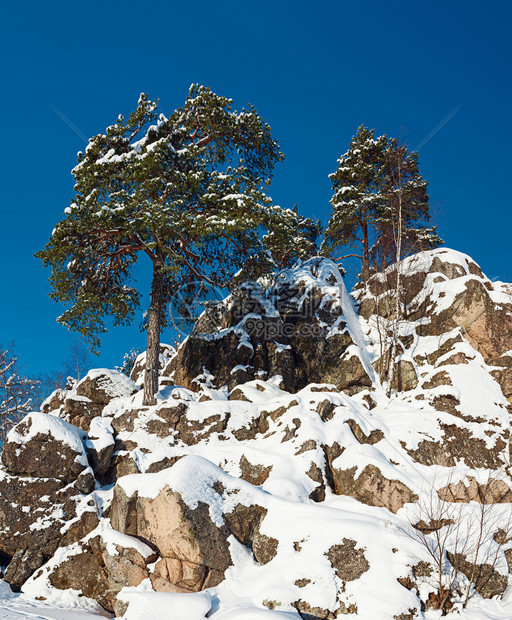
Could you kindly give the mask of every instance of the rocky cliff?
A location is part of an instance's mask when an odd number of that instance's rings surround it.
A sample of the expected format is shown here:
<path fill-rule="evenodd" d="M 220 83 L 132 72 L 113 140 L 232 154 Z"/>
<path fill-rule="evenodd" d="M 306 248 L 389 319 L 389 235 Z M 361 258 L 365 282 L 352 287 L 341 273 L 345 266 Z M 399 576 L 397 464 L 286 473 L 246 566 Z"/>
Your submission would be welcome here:
<path fill-rule="evenodd" d="M 509 474 L 512 389 L 512 286 L 490 281 L 469 257 L 449 249 L 421 253 L 403 261 L 400 315 L 395 323 L 394 270 L 376 276 L 349 296 L 335 263 L 315 258 L 264 283 L 247 285 L 203 315 L 178 350 L 162 345 L 160 390 L 156 407 L 142 407 L 142 355 L 129 378 L 113 371 L 94 370 L 69 390 L 58 391 L 10 432 L 2 454 L 0 505 L 0 556 L 11 588 L 49 600 L 61 590 L 96 601 L 109 612 L 135 619 L 155 593 L 167 593 L 167 608 L 190 610 L 170 617 L 235 619 L 248 617 L 327 619 L 348 617 L 395 619 L 432 618 L 467 606 L 505 619 L 512 554 L 511 478 Z M 380 383 L 389 368 L 393 325 L 398 337 L 393 368 L 393 392 L 389 398 Z"/>

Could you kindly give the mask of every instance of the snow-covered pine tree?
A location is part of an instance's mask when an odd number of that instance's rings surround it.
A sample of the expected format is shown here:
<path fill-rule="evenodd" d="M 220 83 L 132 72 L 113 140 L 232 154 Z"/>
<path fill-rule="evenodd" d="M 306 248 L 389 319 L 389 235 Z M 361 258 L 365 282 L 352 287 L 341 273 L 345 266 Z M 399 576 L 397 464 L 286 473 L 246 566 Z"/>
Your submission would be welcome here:
<path fill-rule="evenodd" d="M 419 170 L 417 152 L 412 151 L 395 139 L 389 139 L 385 156 L 385 185 L 383 189 L 384 200 L 375 221 L 375 241 L 370 251 L 370 260 L 375 270 L 382 271 L 389 265 L 396 261 L 398 236 L 400 236 L 400 259 L 423 250 L 436 248 L 444 243 L 437 233 L 437 227 L 429 225 L 431 221 L 427 183 L 423 178 Z M 399 214 L 401 204 L 401 225 L 398 224 Z"/>
<path fill-rule="evenodd" d="M 386 136 L 374 137 L 374 130 L 361 125 L 351 141 L 348 151 L 339 158 L 337 170 L 329 176 L 332 182 L 333 196 L 330 202 L 333 212 L 325 233 L 322 252 L 331 255 L 338 255 L 341 249 L 345 250 L 338 259 L 354 256 L 362 260 L 361 276 L 364 281 L 368 278 L 370 270 L 370 251 L 375 230 L 375 223 L 382 208 L 385 198 L 384 190 L 386 178 L 385 157 L 387 142 Z"/>
<path fill-rule="evenodd" d="M 157 113 L 158 101 L 150 101 L 146 94 L 140 96 L 137 108 L 126 121 L 122 116 L 103 133 L 90 139 L 86 151 L 78 154 L 78 164 L 73 170 L 76 193 L 62 220 L 58 223 L 45 249 L 35 254 L 51 269 L 52 299 L 72 305 L 57 320 L 84 335 L 95 348 L 99 346 L 98 335 L 107 330 L 103 318 L 108 315 L 116 325 L 130 323 L 139 304 L 139 293 L 130 282 L 131 271 L 140 253 L 149 257 L 153 268 L 150 305 L 147 315 L 147 350 L 144 386 L 144 404 L 151 404 L 158 389 L 158 358 L 161 327 L 167 322 L 167 303 L 181 288 L 190 292 L 203 285 L 224 286 L 246 264 L 266 255 L 262 237 L 274 219 L 269 214 L 270 200 L 265 193 L 275 165 L 283 157 L 269 127 L 252 106 L 239 112 L 233 109 L 231 100 L 217 95 L 204 86 L 192 85 L 184 105 L 167 116 Z"/>
<path fill-rule="evenodd" d="M 430 219 L 427 184 L 419 172 L 417 153 L 410 151 L 395 139 L 389 139 L 384 135 L 375 138 L 373 130 L 361 125 L 350 143 L 349 149 L 338 161 L 338 169 L 330 176 L 334 192 L 331 201 L 333 212 L 325 233 L 322 251 L 330 255 L 342 254 L 338 259 L 354 256 L 362 260 L 361 278 L 364 282 L 373 271 L 381 271 L 395 260 L 397 243 L 397 215 L 398 211 L 397 166 L 399 160 L 402 173 L 402 206 L 401 257 L 423 250 L 436 247 L 442 243 L 434 227 L 429 226 Z"/>
<path fill-rule="evenodd" d="M 282 209 L 276 205 L 268 209 L 267 233 L 263 239 L 265 246 L 270 253 L 273 265 L 278 269 L 283 269 L 293 264 L 300 259 L 304 260 L 313 257 L 317 252 L 317 239 L 321 232 L 321 223 L 305 217 L 300 214 L 296 205 L 291 209 Z"/>

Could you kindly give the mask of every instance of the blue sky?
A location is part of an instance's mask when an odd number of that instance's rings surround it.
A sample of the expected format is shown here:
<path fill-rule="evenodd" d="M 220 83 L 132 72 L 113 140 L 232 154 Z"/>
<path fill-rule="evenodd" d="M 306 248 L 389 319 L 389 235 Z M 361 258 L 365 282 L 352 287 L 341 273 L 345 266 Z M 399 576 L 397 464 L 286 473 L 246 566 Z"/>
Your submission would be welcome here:
<path fill-rule="evenodd" d="M 461 108 L 420 150 L 420 169 L 428 181 L 432 212 L 447 245 L 470 254 L 490 277 L 512 282 L 510 231 L 512 220 L 509 167 L 512 132 L 509 116 L 512 91 L 510 33 L 512 6 L 509 2 L 482 2 L 326 1 L 279 0 L 250 2 L 217 1 L 169 2 L 21 2 L 3 7 L 0 33 L 3 143 L 0 153 L 1 277 L 0 342 L 16 341 L 18 353 L 29 373 L 59 368 L 76 337 L 54 321 L 63 308 L 48 299 L 48 273 L 32 255 L 43 247 L 72 196 L 71 169 L 84 142 L 54 110 L 56 106 L 86 137 L 99 133 L 120 114 L 132 111 L 142 90 L 160 99 L 164 113 L 182 104 L 193 81 L 206 84 L 218 93 L 232 98 L 239 109 L 250 101 L 267 120 L 287 157 L 276 170 L 271 195 L 282 206 L 297 204 L 304 213 L 325 220 L 329 215 L 330 183 L 327 175 L 335 169 L 337 160 L 361 122 L 391 136 L 400 136 L 414 148 L 454 109 Z M 144 338 L 135 327 L 113 331 L 105 336 L 99 365 L 116 365 L 131 347 L 144 348 Z M 142 271 L 139 284 L 144 291 L 150 286 Z"/>

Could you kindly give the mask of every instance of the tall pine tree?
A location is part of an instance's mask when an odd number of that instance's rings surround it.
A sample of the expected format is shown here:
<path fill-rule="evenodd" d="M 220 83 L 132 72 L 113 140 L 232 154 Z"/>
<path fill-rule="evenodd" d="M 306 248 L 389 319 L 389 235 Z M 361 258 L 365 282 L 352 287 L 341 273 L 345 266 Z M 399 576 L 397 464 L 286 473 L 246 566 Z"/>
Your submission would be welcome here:
<path fill-rule="evenodd" d="M 368 278 L 370 270 L 370 252 L 374 238 L 376 222 L 383 207 L 386 174 L 384 165 L 387 142 L 386 136 L 381 136 L 375 139 L 373 130 L 361 125 L 351 141 L 348 151 L 338 159 L 338 169 L 328 177 L 332 180 L 333 196 L 331 202 L 333 213 L 326 230 L 322 249 L 324 253 L 336 255 L 342 249 L 346 251 L 339 258 L 354 256 L 361 259 L 362 265 L 361 275 L 364 280 Z"/>
<path fill-rule="evenodd" d="M 71 329 L 80 332 L 95 347 L 99 346 L 99 334 L 106 331 L 104 317 L 110 317 L 116 325 L 130 323 L 141 297 L 129 278 L 139 254 L 145 254 L 152 263 L 151 305 L 146 316 L 147 348 L 143 403 L 152 405 L 158 386 L 158 358 L 161 327 L 165 326 L 167 302 L 181 289 L 191 294 L 205 285 L 224 286 L 246 264 L 258 264 L 270 258 L 261 236 L 280 221 L 279 210 L 273 209 L 265 192 L 276 163 L 283 157 L 268 125 L 252 108 L 234 111 L 231 101 L 200 85 L 193 85 L 183 106 L 166 117 L 157 113 L 158 103 L 141 94 L 136 110 L 125 120 L 122 116 L 103 133 L 90 139 L 86 151 L 78 154 L 78 165 L 74 168 L 75 196 L 63 219 L 58 223 L 45 249 L 35 254 L 51 269 L 52 299 L 71 305 L 57 320 Z M 291 237 L 289 243 L 302 247 L 303 237 L 294 242 Z"/>
<path fill-rule="evenodd" d="M 371 249 L 370 256 L 371 263 L 376 270 L 381 271 L 397 260 L 418 252 L 436 247 L 444 243 L 438 235 L 436 226 L 428 226 L 431 220 L 427 190 L 427 183 L 420 174 L 417 152 L 412 151 L 395 139 L 389 139 L 384 159 L 385 171 L 385 183 L 383 189 L 384 199 L 376 221 L 376 230 L 375 241 Z M 397 256 L 398 244 L 400 248 Z"/>
<path fill-rule="evenodd" d="M 396 259 L 397 236 L 400 235 L 401 258 L 409 254 L 440 245 L 442 241 L 438 236 L 435 227 L 429 227 L 430 218 L 427 185 L 419 171 L 417 153 L 410 151 L 394 139 L 388 139 L 386 135 L 375 138 L 374 131 L 362 125 L 352 139 L 348 151 L 338 159 L 338 168 L 330 177 L 333 187 L 333 195 L 331 202 L 333 213 L 325 233 L 322 252 L 332 255 L 343 254 L 337 258 L 352 256 L 362 259 L 361 277 L 364 282 L 372 271 L 384 269 Z M 400 194 L 400 228 L 398 224 L 398 194 Z"/>

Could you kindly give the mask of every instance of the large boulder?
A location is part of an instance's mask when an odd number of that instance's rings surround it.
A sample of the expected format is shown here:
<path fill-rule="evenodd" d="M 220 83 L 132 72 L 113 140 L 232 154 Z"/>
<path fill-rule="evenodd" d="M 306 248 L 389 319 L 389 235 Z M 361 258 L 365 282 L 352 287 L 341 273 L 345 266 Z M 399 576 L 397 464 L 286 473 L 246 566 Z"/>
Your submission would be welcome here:
<path fill-rule="evenodd" d="M 115 487 L 111 513 L 112 527 L 122 532 L 151 542 L 157 548 L 162 559 L 152 580 L 154 587 L 159 590 L 173 591 L 169 588 L 181 588 L 175 591 L 198 591 L 203 589 L 205 583 L 211 584 L 212 580 L 221 581 L 225 570 L 232 564 L 227 540 L 230 533 L 224 525 L 215 524 L 210 517 L 208 505 L 202 502 L 192 509 L 183 500 L 180 493 L 165 486 L 154 498 L 127 494 L 120 482 Z M 164 584 L 161 580 L 167 580 L 169 584 Z"/>
<path fill-rule="evenodd" d="M 138 389 L 134 382 L 124 374 L 120 372 L 107 369 L 96 369 L 91 371 L 76 385 L 76 395 L 88 398 L 92 402 L 105 405 L 115 398 L 131 396 L 136 393 Z"/>
<path fill-rule="evenodd" d="M 357 475 L 357 467 L 344 469 L 337 468 L 334 463 L 331 467 L 335 493 L 342 495 L 348 495 L 367 505 L 373 506 L 384 507 L 395 513 L 407 503 L 416 501 L 419 497 L 409 489 L 405 484 L 398 480 L 390 480 L 383 476 L 379 468 L 374 465 L 368 465 Z"/>
<path fill-rule="evenodd" d="M 36 573 L 27 586 L 29 592 L 33 589 L 37 589 L 38 583 L 48 582 L 54 587 L 61 590 L 74 589 L 89 598 L 94 599 L 110 612 L 114 611 L 120 617 L 126 609 L 126 605 L 116 599 L 118 594 L 124 587 L 136 587 L 150 575 L 148 565 L 156 560 L 157 556 L 153 549 L 141 541 L 111 529 L 106 521 L 102 520 L 94 531 L 83 541 L 74 543 L 61 549 L 41 570 Z"/>
<path fill-rule="evenodd" d="M 87 505 L 87 500 L 76 487 L 76 482 L 69 484 L 54 478 L 33 478 L 13 476 L 0 471 L 0 552 L 6 555 L 10 561 L 4 578 L 17 590 L 34 571 L 51 558 L 64 539 L 71 543 L 86 535 L 96 525 L 95 508 Z"/>
<path fill-rule="evenodd" d="M 502 283 L 493 283 L 484 275 L 479 267 L 469 256 L 447 248 L 417 253 L 401 262 L 402 293 L 406 316 L 408 321 L 420 321 L 419 334 L 439 336 L 461 326 L 464 331 L 464 336 L 475 349 L 480 352 L 486 361 L 494 360 L 509 351 L 512 338 L 512 294 Z M 393 266 L 384 273 L 372 276 L 365 287 L 359 287 L 354 293 L 360 304 L 359 313 L 366 319 L 377 314 L 386 317 L 393 316 L 395 305 L 396 270 Z"/>
<path fill-rule="evenodd" d="M 324 382 L 333 384 L 338 388 L 354 393 L 372 385 L 367 368 L 362 360 L 354 340 L 359 338 L 352 331 L 357 323 L 348 319 L 356 317 L 338 269 L 330 260 L 312 259 L 301 266 L 281 273 L 274 286 L 267 290 L 255 285 L 244 285 L 228 299 L 208 309 L 197 322 L 192 332 L 165 369 L 163 374 L 172 378 L 175 383 L 197 391 L 203 384 L 232 389 L 237 385 L 258 378 L 264 379 L 280 376 L 282 388 L 290 392 L 295 392 L 312 382 Z"/>
<path fill-rule="evenodd" d="M 50 414 L 38 413 L 30 413 L 8 433 L 2 453 L 2 463 L 7 471 L 14 475 L 30 476 L 40 478 L 53 478 L 68 483 L 73 482 L 80 479 L 79 487 L 86 493 L 93 489 L 94 483 L 93 477 L 88 462 L 80 430 L 65 421 Z"/>

